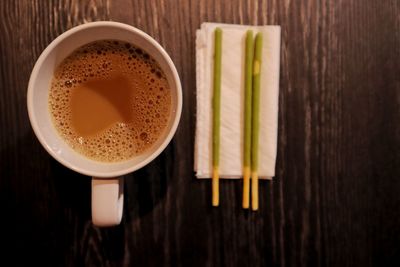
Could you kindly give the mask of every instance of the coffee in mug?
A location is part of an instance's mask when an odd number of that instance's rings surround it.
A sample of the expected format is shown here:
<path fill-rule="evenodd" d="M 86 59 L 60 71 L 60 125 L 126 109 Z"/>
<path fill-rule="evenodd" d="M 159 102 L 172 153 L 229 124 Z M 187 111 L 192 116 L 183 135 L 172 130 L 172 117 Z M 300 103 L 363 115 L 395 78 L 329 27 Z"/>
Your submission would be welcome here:
<path fill-rule="evenodd" d="M 91 159 L 106 162 L 113 162 L 127 160 L 145 151 L 152 146 L 165 129 L 171 116 L 171 92 L 165 75 L 156 61 L 144 50 L 132 44 L 115 40 L 101 40 L 84 45 L 76 50 L 62 61 L 55 71 L 49 94 L 49 106 L 53 123 L 58 132 L 62 137 L 74 150 Z"/>

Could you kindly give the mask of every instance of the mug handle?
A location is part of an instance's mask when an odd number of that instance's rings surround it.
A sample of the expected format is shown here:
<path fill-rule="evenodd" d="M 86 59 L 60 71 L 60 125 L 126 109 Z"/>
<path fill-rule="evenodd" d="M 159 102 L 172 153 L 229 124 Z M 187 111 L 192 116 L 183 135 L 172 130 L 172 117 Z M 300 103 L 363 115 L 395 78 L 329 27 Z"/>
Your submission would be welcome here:
<path fill-rule="evenodd" d="M 92 221 L 94 225 L 101 227 L 114 226 L 120 224 L 122 216 L 123 210 L 123 195 L 124 179 L 123 177 L 107 178 L 102 178 L 92 177 L 92 194 L 91 192 L 92 200 Z"/>

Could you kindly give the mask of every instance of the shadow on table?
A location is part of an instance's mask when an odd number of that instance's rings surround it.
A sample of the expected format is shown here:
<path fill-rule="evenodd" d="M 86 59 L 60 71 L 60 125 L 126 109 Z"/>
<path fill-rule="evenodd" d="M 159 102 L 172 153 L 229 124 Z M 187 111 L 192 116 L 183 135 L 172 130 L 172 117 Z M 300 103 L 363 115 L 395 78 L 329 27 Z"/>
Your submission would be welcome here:
<path fill-rule="evenodd" d="M 165 198 L 169 184 L 168 182 L 172 174 L 171 168 L 173 156 L 172 153 L 171 145 L 154 160 L 144 167 L 131 174 L 125 176 L 125 199 L 124 208 L 125 222 L 130 223 L 134 222 L 151 212 Z"/>

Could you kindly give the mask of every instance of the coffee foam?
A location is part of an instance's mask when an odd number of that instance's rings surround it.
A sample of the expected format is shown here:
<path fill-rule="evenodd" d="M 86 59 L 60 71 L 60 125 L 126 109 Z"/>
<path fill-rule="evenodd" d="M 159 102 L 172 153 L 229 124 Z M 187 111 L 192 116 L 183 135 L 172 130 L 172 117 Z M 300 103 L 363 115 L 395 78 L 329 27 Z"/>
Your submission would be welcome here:
<path fill-rule="evenodd" d="M 85 156 L 98 161 L 113 162 L 125 160 L 142 153 L 152 146 L 163 132 L 169 120 L 171 111 L 171 92 L 167 80 L 158 63 L 143 50 L 130 44 L 111 40 L 104 40 L 95 42 L 84 46 L 75 51 L 58 66 L 53 78 L 49 98 L 49 105 L 54 125 L 62 137 L 72 148 Z M 74 99 L 74 95 L 81 87 L 90 82 L 111 78 L 117 74 L 126 77 L 129 81 L 131 90 L 130 99 L 134 116 L 131 120 L 115 122 L 107 128 L 92 134 L 84 135 L 78 131 L 73 122 L 71 104 Z"/>

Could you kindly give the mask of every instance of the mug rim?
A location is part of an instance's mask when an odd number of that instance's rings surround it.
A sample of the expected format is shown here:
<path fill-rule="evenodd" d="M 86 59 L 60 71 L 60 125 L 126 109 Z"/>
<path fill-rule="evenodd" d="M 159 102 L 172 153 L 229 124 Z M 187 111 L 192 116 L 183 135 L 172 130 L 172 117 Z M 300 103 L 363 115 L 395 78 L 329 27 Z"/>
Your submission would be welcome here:
<path fill-rule="evenodd" d="M 27 97 L 27 105 L 29 120 L 35 135 L 41 144 L 50 155 L 59 162 L 66 167 L 81 174 L 101 178 L 110 178 L 124 175 L 135 171 L 143 167 L 155 159 L 169 144 L 176 132 L 180 120 L 182 109 L 182 89 L 180 79 L 174 63 L 163 47 L 152 37 L 143 31 L 133 26 L 123 23 L 111 21 L 97 21 L 82 24 L 74 27 L 64 32 L 53 40 L 43 51 L 35 63 L 29 79 Z M 39 129 L 37 119 L 34 113 L 33 93 L 34 89 L 34 85 L 44 61 L 50 52 L 56 47 L 65 39 L 79 31 L 90 28 L 101 27 L 111 27 L 109 26 L 133 32 L 153 45 L 165 60 L 171 73 L 175 84 L 176 96 L 175 115 L 171 118 L 173 122 L 170 127 L 169 131 L 163 139 L 161 144 L 148 157 L 136 164 L 134 164 L 130 167 L 121 169 L 108 173 L 89 170 L 76 166 L 63 158 L 53 151 Z M 105 165 L 114 164 L 110 162 L 103 162 L 94 160 L 98 164 Z"/>

